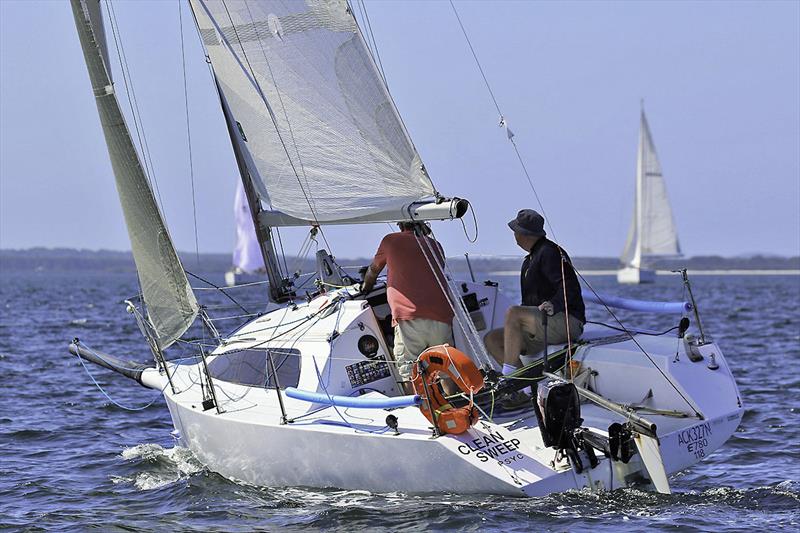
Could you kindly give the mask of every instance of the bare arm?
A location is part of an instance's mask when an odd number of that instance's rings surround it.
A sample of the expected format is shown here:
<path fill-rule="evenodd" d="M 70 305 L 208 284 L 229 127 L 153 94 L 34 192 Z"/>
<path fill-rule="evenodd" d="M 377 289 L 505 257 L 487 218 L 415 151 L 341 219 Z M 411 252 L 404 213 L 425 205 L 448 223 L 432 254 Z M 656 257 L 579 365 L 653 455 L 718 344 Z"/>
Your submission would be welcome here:
<path fill-rule="evenodd" d="M 361 291 L 365 293 L 371 291 L 374 286 L 378 276 L 382 270 L 382 268 L 378 268 L 374 263 L 371 263 L 364 277 L 361 288 Z"/>

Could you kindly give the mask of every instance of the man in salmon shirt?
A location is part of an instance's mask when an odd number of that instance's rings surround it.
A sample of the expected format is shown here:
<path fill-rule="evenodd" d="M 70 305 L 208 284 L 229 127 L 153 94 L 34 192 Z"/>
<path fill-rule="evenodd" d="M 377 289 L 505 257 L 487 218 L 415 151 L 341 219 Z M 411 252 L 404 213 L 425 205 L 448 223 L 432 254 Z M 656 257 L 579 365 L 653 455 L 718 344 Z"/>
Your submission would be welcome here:
<path fill-rule="evenodd" d="M 453 344 L 452 322 L 454 315 L 444 291 L 447 285 L 439 265 L 444 265 L 444 253 L 440 244 L 430 236 L 431 230 L 425 223 L 411 222 L 399 222 L 400 232 L 387 234 L 382 240 L 364 278 L 362 290 L 365 294 L 373 288 L 378 276 L 384 267 L 388 266 L 387 297 L 392 314 L 395 337 L 393 351 L 398 373 L 403 381 L 403 387 L 406 393 L 413 393 L 410 381 L 412 368 L 420 353 L 429 347 L 442 344 Z"/>

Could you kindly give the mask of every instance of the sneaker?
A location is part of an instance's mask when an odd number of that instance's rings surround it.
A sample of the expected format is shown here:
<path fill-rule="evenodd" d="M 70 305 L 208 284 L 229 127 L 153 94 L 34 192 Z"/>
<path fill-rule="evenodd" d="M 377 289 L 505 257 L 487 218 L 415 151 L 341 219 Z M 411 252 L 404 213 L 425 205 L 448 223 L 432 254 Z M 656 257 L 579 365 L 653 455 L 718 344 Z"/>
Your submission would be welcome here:
<path fill-rule="evenodd" d="M 521 391 L 515 391 L 505 396 L 499 400 L 499 405 L 505 410 L 509 411 L 519 409 L 523 407 L 532 407 L 532 397 L 529 395 Z"/>

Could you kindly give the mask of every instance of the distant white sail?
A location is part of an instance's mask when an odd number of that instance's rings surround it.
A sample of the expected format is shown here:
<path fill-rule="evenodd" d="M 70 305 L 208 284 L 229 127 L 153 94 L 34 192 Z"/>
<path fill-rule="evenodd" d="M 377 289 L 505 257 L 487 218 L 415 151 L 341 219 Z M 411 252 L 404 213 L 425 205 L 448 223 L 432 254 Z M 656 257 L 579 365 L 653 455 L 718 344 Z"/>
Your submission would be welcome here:
<path fill-rule="evenodd" d="M 71 4 L 113 169 L 149 322 L 159 348 L 163 349 L 169 346 L 189 328 L 196 318 L 199 308 L 152 193 L 120 108 L 110 77 L 105 44 L 102 40 L 103 32 L 98 0 L 72 0 Z"/>
<path fill-rule="evenodd" d="M 233 265 L 242 271 L 250 273 L 265 269 L 264 260 L 256 234 L 253 220 L 242 182 L 238 180 L 234 203 L 234 216 L 236 227 L 236 242 L 233 254 Z"/>
<path fill-rule="evenodd" d="M 336 221 L 391 211 L 393 218 L 407 204 L 431 197 L 436 192 L 394 106 L 345 0 L 259 0 L 218 2 L 210 0 L 190 0 L 223 95 L 238 125 L 250 175 L 262 200 L 274 210 L 303 220 Z"/>
<path fill-rule="evenodd" d="M 634 207 L 634 214 L 621 260 L 623 264 L 636 268 L 641 268 L 648 258 L 680 257 L 681 252 L 675 223 L 660 165 L 644 110 L 641 111 L 641 118 L 637 164 L 636 187 L 636 199 Z"/>

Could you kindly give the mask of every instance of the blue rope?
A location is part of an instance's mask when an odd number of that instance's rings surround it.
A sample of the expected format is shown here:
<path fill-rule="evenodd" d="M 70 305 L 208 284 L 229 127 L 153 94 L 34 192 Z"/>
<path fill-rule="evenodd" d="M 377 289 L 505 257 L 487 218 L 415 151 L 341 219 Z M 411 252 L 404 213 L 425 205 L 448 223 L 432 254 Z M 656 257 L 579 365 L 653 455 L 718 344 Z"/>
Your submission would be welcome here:
<path fill-rule="evenodd" d="M 76 354 L 84 369 L 100 392 L 104 395 L 106 399 L 119 408 L 129 411 L 141 411 L 150 407 L 161 397 L 166 387 L 162 388 L 159 394 L 149 403 L 141 407 L 130 407 L 123 405 L 111 398 L 103 388 L 96 380 L 85 363 L 78 350 L 76 350 Z"/>

